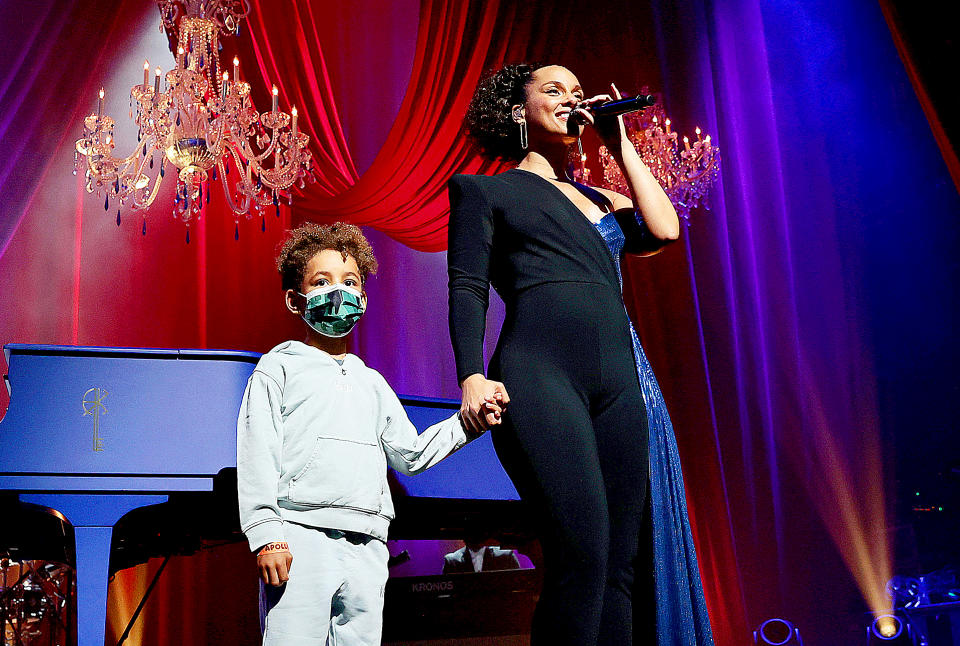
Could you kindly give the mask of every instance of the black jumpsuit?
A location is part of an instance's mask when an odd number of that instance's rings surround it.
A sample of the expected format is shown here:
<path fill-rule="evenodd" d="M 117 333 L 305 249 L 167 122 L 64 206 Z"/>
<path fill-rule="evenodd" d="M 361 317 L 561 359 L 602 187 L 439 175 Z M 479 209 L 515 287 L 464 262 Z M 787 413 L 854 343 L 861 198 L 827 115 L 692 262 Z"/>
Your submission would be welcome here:
<path fill-rule="evenodd" d="M 556 186 L 536 174 L 514 168 L 495 177 L 456 175 L 449 182 L 451 205 L 448 260 L 451 334 L 459 379 L 483 371 L 483 338 L 490 283 L 506 304 L 506 317 L 489 370 L 489 377 L 503 382 L 512 400 L 500 426 L 494 427 L 493 440 L 499 458 L 521 496 L 536 513 L 545 561 L 544 587 L 533 620 L 532 645 L 631 645 L 631 596 L 648 476 L 647 421 L 632 351 L 630 331 L 613 257 L 594 226 Z"/>

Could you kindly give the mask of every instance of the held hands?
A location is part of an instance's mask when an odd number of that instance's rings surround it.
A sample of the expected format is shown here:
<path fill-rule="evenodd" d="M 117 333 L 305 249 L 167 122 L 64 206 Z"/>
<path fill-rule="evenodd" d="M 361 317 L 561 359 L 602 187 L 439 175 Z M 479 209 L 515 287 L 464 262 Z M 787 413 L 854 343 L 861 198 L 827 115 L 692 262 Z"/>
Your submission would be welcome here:
<path fill-rule="evenodd" d="M 486 379 L 482 374 L 476 373 L 464 379 L 461 385 L 463 394 L 460 412 L 463 425 L 468 432 L 478 435 L 482 433 L 487 429 L 501 423 L 502 414 L 510 400 L 503 383 Z"/>
<path fill-rule="evenodd" d="M 265 584 L 272 585 L 278 587 L 286 583 L 289 578 L 289 572 L 293 558 L 287 542 L 273 542 L 266 545 L 258 552 L 257 563 L 261 578 Z"/>
<path fill-rule="evenodd" d="M 594 96 L 581 101 L 572 112 L 584 123 L 589 123 L 595 127 L 598 135 L 613 155 L 619 153 L 621 142 L 628 141 L 623 116 L 595 118 L 591 112 L 582 108 L 614 100 L 620 100 L 622 96 L 615 84 L 611 83 L 611 93 Z"/>

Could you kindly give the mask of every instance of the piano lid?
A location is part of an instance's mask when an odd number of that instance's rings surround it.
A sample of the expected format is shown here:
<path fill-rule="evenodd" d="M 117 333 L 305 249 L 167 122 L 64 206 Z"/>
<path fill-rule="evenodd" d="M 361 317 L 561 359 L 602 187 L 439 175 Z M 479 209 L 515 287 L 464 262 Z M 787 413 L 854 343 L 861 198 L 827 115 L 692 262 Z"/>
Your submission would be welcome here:
<path fill-rule="evenodd" d="M 209 483 L 189 483 L 190 478 L 209 478 L 225 468 L 236 466 L 236 421 L 242 394 L 260 354 L 240 351 L 119 348 L 11 344 L 5 345 L 11 401 L 6 416 L 0 420 L 0 488 L 68 490 L 208 490 Z M 420 498 L 518 500 L 518 494 L 498 461 L 488 434 L 421 474 L 412 477 L 394 474 L 399 494 Z M 421 431 L 456 412 L 460 402 L 434 398 L 400 396 L 411 421 Z M 23 479 L 33 478 L 28 487 Z"/>
<path fill-rule="evenodd" d="M 69 346 L 10 344 L 4 346 L 8 367 L 9 409 L 0 423 L 0 475 L 92 475 L 211 476 L 236 462 L 236 418 L 244 387 L 260 356 L 256 353 L 231 351 L 81 347 Z"/>
<path fill-rule="evenodd" d="M 516 490 L 500 463 L 493 446 L 491 436 L 488 432 L 434 466 L 414 476 L 408 476 L 392 471 L 392 475 L 404 494 L 411 497 L 427 498 L 486 500 L 520 500 Z M 452 400 L 409 396 L 399 396 L 411 421 L 420 432 L 450 416 L 460 408 L 460 402 Z"/>

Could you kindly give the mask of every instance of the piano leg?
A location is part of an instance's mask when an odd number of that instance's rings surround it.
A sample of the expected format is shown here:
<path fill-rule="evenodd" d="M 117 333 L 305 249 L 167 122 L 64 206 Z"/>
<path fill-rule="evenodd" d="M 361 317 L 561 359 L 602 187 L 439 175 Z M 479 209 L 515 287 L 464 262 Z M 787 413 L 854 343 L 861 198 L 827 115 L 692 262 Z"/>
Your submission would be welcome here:
<path fill-rule="evenodd" d="M 77 609 L 78 645 L 102 646 L 105 641 L 105 623 L 107 603 L 109 559 L 113 527 L 75 527 L 77 581 Z"/>
<path fill-rule="evenodd" d="M 104 646 L 107 602 L 109 561 L 113 527 L 122 516 L 136 508 L 166 502 L 168 498 L 164 495 L 65 494 L 20 494 L 21 501 L 47 506 L 61 512 L 74 527 L 76 548 L 77 592 L 78 646 Z"/>

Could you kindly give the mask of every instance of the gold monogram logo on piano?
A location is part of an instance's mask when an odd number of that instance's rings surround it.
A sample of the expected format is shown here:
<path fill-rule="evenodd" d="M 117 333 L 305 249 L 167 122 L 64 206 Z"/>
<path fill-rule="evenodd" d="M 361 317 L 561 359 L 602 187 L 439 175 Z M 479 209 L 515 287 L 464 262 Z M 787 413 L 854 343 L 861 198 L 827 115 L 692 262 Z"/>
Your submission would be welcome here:
<path fill-rule="evenodd" d="M 93 416 L 93 451 L 98 452 L 103 451 L 103 444 L 102 440 L 99 436 L 99 426 L 101 413 L 106 413 L 107 409 L 103 402 L 108 393 L 105 389 L 97 387 L 88 389 L 84 394 L 82 400 L 83 416 Z"/>

